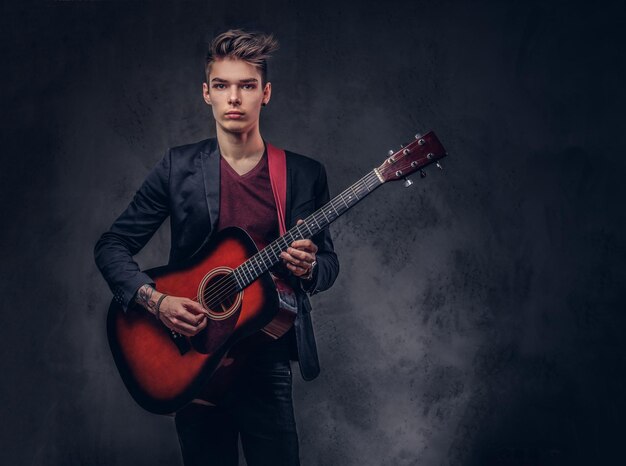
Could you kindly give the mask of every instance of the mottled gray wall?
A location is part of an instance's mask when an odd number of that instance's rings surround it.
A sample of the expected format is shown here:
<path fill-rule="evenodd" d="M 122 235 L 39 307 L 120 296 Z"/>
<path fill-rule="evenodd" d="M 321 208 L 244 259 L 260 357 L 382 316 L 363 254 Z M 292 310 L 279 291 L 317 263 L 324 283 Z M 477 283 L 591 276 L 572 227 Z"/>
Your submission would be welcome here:
<path fill-rule="evenodd" d="M 277 144 L 324 161 L 334 193 L 381 162 L 388 148 L 396 148 L 418 130 L 435 129 L 450 153 L 442 172 L 431 170 L 408 191 L 398 183 L 386 185 L 332 228 L 342 271 L 333 289 L 314 298 L 314 317 L 322 366 L 321 377 L 310 383 L 294 380 L 303 465 L 606 465 L 626 462 L 622 448 L 626 410 L 626 347 L 624 337 L 625 182 L 624 3 L 415 1 L 403 3 L 363 2 L 302 5 L 258 2 L 55 2 L 3 5 L 0 20 L 2 35 L 2 206 L 0 295 L 2 304 L 1 463 L 15 465 L 180 465 L 172 419 L 146 414 L 132 402 L 116 372 L 105 338 L 104 319 L 110 295 L 92 260 L 93 243 L 123 209 L 147 173 L 168 147 L 214 135 L 211 114 L 200 98 L 204 45 L 216 30 L 239 25 L 275 32 L 282 45 L 271 66 L 274 95 L 263 116 L 263 135 Z M 139 256 L 144 268 L 161 264 L 167 258 L 168 232 L 164 229 Z"/>

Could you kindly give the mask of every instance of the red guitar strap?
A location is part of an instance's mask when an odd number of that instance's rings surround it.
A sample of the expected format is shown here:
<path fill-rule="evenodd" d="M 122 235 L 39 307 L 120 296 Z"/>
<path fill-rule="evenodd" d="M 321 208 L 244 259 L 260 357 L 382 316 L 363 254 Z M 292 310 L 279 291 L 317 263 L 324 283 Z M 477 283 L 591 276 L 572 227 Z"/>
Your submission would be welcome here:
<path fill-rule="evenodd" d="M 274 197 L 278 215 L 279 229 L 279 234 L 282 235 L 287 231 L 285 223 L 286 195 L 287 176 L 286 159 L 285 150 L 279 149 L 267 142 L 266 143 L 268 158 L 268 166 L 271 185 Z"/>

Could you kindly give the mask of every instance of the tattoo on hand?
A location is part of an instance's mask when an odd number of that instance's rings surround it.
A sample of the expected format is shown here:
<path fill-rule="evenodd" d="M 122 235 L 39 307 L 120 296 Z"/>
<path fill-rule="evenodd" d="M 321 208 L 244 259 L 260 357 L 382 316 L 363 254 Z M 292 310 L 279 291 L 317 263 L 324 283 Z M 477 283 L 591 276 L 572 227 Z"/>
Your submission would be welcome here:
<path fill-rule="evenodd" d="M 154 314 L 156 311 L 157 300 L 154 298 L 155 290 L 151 285 L 145 284 L 138 289 L 136 296 L 135 301 Z"/>

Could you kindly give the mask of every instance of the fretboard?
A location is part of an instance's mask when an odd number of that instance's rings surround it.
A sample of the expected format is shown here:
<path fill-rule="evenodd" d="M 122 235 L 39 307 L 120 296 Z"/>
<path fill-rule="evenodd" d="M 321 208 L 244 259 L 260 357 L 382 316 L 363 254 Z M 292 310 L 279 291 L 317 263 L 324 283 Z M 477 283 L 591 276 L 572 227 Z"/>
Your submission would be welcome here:
<path fill-rule="evenodd" d="M 232 271 L 239 290 L 243 289 L 276 264 L 281 261 L 280 253 L 288 248 L 294 241 L 313 237 L 328 226 L 378 187 L 383 184 L 374 170 L 373 170 L 316 211 L 304 219 L 302 223 L 293 227 L 281 236 Z"/>

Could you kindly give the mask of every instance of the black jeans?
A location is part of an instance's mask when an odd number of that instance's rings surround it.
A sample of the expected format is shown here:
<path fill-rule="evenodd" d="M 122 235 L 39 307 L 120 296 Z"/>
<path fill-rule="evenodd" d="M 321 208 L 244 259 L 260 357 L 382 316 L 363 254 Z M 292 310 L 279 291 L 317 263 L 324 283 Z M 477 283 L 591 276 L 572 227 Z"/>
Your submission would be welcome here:
<path fill-rule="evenodd" d="M 192 403 L 177 413 L 175 418 L 176 426 L 185 466 L 238 466 L 238 436 L 240 435 L 245 458 L 248 466 L 299 466 L 298 440 L 292 401 L 292 376 L 290 362 L 285 351 L 277 351 L 273 350 L 260 352 L 255 358 L 249 360 L 244 371 L 228 395 L 219 406 L 209 407 Z"/>

